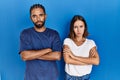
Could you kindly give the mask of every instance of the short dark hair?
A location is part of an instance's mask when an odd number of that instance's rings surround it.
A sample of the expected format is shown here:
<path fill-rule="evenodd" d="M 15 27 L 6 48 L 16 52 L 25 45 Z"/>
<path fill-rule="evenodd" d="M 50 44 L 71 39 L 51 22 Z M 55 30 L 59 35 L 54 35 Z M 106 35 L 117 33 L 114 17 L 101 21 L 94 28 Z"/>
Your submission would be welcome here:
<path fill-rule="evenodd" d="M 43 10 L 46 15 L 46 12 L 44 6 L 40 4 L 33 4 L 30 8 L 30 13 L 31 15 L 31 11 L 35 8 L 39 8 L 43 9 Z"/>
<path fill-rule="evenodd" d="M 87 24 L 84 18 L 80 15 L 75 15 L 72 19 L 70 25 L 70 29 L 69 38 L 74 39 L 75 38 L 75 34 L 73 28 L 74 30 L 74 23 L 78 20 L 83 21 L 85 26 L 85 30 L 83 36 L 83 37 L 87 37 L 88 35 L 88 31 Z"/>

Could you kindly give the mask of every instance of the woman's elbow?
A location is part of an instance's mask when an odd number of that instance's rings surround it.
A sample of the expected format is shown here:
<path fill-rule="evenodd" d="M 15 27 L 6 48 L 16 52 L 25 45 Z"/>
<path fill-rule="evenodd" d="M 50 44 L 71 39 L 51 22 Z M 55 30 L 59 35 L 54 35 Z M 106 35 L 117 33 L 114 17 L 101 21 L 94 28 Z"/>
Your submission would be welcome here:
<path fill-rule="evenodd" d="M 70 64 L 70 62 L 71 62 L 69 58 L 64 58 L 64 60 L 66 64 Z"/>
<path fill-rule="evenodd" d="M 66 64 L 70 64 L 70 61 L 66 60 L 68 61 L 65 61 Z"/>
<path fill-rule="evenodd" d="M 96 60 L 94 65 L 99 65 L 100 61 L 98 58 L 97 60 Z"/>
<path fill-rule="evenodd" d="M 65 54 L 62 56 L 64 57 L 64 61 L 66 64 L 70 64 L 71 61 L 69 60 L 71 60 L 69 56 Z"/>

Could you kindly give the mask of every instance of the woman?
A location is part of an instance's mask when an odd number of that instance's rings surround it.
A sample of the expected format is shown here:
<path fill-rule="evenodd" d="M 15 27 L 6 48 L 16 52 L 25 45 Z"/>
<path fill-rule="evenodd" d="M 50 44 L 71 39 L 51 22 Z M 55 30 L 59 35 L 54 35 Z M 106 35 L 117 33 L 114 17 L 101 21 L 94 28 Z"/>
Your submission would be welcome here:
<path fill-rule="evenodd" d="M 90 75 L 92 69 L 92 65 L 98 65 L 99 63 L 99 57 L 98 53 L 96 49 L 96 45 L 94 41 L 86 38 L 88 36 L 87 25 L 85 20 L 82 16 L 78 15 L 75 15 L 71 21 L 70 28 L 69 38 L 66 38 L 64 41 L 64 47 L 63 51 L 64 55 L 64 59 L 66 64 L 65 66 L 66 78 L 65 80 L 90 80 L 89 74 Z"/>

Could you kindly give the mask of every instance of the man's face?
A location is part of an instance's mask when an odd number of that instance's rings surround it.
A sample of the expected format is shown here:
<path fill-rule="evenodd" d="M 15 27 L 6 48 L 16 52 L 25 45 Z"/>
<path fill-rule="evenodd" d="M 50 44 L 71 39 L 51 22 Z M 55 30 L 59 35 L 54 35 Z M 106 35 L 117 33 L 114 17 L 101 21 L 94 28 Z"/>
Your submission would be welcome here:
<path fill-rule="evenodd" d="M 31 12 L 31 19 L 33 22 L 36 28 L 42 28 L 43 27 L 45 23 L 46 15 L 43 10 L 42 8 L 34 8 Z"/>

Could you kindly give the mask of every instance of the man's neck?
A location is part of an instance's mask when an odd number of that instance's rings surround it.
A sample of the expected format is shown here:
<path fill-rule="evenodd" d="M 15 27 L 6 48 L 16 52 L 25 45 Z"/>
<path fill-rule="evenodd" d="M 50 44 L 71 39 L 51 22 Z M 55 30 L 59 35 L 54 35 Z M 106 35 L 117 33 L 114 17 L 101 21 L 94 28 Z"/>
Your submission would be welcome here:
<path fill-rule="evenodd" d="M 40 32 L 44 32 L 46 29 L 46 27 L 44 26 L 40 28 L 38 28 L 34 26 L 35 31 Z"/>

